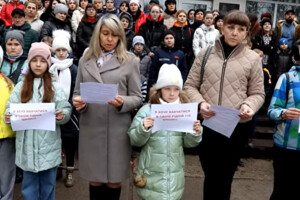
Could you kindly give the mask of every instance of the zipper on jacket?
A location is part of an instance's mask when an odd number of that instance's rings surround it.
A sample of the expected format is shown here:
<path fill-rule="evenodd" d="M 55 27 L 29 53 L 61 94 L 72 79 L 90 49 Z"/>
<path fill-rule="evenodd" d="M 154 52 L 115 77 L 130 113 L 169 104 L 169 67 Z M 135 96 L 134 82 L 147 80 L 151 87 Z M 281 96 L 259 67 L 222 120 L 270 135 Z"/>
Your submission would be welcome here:
<path fill-rule="evenodd" d="M 226 59 L 225 56 L 224 49 L 223 47 L 221 42 L 219 41 L 221 44 L 220 44 L 224 60 L 224 62 L 222 68 L 221 78 L 220 85 L 220 90 L 219 94 L 218 105 L 220 106 L 222 101 L 223 85 L 224 85 L 223 83 L 224 81 L 225 71 L 227 63 L 232 54 L 240 47 L 240 44 L 232 50 L 228 57 Z"/>

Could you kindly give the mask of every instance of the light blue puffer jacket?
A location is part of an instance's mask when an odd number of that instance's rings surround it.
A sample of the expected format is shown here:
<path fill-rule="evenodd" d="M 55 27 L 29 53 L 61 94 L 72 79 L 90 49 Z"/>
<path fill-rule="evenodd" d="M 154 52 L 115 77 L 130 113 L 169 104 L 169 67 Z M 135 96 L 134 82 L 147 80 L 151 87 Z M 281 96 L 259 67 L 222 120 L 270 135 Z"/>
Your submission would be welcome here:
<path fill-rule="evenodd" d="M 184 176 L 184 172 L 185 164 L 183 147 L 194 147 L 198 145 L 202 138 L 202 134 L 195 135 L 191 133 L 186 133 L 171 131 L 167 131 L 163 130 L 152 133 L 151 129 L 147 130 L 143 128 L 142 120 L 146 117 L 150 116 L 150 104 L 146 104 L 139 110 L 134 119 L 128 132 L 130 139 L 132 145 L 142 147 L 139 159 L 138 174 L 144 174 L 147 178 L 147 182 L 145 188 L 137 188 L 138 195 L 144 200 L 180 200 L 183 194 L 185 181 Z"/>
<path fill-rule="evenodd" d="M 71 106 L 66 98 L 64 93 L 62 89 L 58 84 L 53 82 L 53 87 L 55 94 L 53 101 L 55 103 L 55 107 L 56 111 L 63 110 L 64 114 L 64 118 L 60 121 L 56 121 L 56 131 L 36 130 L 32 130 L 16 131 L 16 165 L 25 171 L 38 172 L 46 170 L 58 166 L 61 162 L 61 149 L 60 124 L 64 124 L 69 121 L 71 112 Z M 27 103 L 41 103 L 44 92 L 44 88 L 40 78 L 34 78 L 34 90 L 32 99 Z M 12 92 L 10 97 L 6 106 L 6 113 L 10 112 L 10 103 L 20 103 L 21 101 L 20 97 L 23 81 L 20 81 L 16 86 Z"/>

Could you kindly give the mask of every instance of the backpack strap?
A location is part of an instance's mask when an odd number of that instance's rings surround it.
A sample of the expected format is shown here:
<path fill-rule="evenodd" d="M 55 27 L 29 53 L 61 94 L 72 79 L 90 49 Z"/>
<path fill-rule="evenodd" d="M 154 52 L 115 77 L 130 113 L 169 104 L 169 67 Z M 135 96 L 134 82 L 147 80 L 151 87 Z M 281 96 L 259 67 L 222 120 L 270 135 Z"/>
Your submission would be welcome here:
<path fill-rule="evenodd" d="M 210 47 L 209 45 L 204 55 L 201 66 L 200 82 L 200 89 L 202 84 L 203 83 L 204 71 L 205 66 L 209 56 L 212 50 L 213 46 L 210 45 Z"/>
<path fill-rule="evenodd" d="M 17 68 L 14 72 L 7 76 L 9 78 L 10 78 L 15 85 L 17 84 L 19 77 L 22 71 L 22 67 L 24 63 L 26 60 L 27 59 L 22 59 L 24 60 L 20 60 L 17 66 Z"/>

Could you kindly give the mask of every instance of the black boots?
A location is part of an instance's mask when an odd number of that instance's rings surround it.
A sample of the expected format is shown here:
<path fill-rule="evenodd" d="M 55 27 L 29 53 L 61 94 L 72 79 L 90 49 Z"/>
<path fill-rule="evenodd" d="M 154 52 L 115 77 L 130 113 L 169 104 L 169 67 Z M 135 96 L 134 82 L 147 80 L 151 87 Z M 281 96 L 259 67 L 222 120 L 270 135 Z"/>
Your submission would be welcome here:
<path fill-rule="evenodd" d="M 121 188 L 111 188 L 104 184 L 105 185 L 99 186 L 94 186 L 90 185 L 89 187 L 90 193 L 90 200 L 119 200 L 120 198 Z"/>

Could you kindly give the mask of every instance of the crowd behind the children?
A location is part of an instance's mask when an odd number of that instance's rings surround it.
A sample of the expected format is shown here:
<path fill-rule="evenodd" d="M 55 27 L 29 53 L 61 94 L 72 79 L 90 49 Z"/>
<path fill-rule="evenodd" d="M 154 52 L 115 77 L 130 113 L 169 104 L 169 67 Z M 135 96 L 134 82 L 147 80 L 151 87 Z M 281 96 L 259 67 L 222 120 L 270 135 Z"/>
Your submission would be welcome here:
<path fill-rule="evenodd" d="M 7 200 L 13 199 L 14 183 L 22 180 L 22 194 L 25 199 L 33 199 L 33 195 L 40 199 L 55 199 L 55 182 L 58 173 L 57 166 L 63 168 L 61 158 L 66 157 L 65 187 L 72 187 L 74 183 L 73 173 L 75 156 L 79 146 L 79 158 L 85 161 L 78 164 L 81 176 L 89 181 L 90 199 L 119 199 L 121 189 L 119 183 L 127 177 L 124 172 L 130 168 L 111 166 L 129 163 L 130 154 L 135 155 L 129 149 L 130 145 L 142 147 L 137 174 L 140 179 L 136 185 L 139 189 L 138 194 L 144 199 L 180 199 L 184 189 L 184 166 L 183 147 L 196 147 L 203 140 L 199 155 L 202 163 L 214 162 L 205 157 L 204 149 L 212 144 L 206 142 L 208 136 L 201 133 L 208 129 L 202 127 L 199 121 L 194 122 L 194 133 L 182 133 L 171 131 L 158 131 L 155 135 L 150 131 L 154 120 L 150 114 L 151 104 L 186 103 L 194 100 L 199 103 L 199 111 L 204 119 L 216 114 L 208 110 L 215 97 L 203 96 L 203 91 L 213 94 L 212 90 L 218 90 L 211 80 L 224 81 L 224 73 L 235 73 L 239 76 L 248 78 L 249 83 L 231 83 L 237 87 L 236 93 L 246 84 L 248 96 L 258 96 L 248 101 L 240 94 L 239 98 L 246 100 L 241 105 L 241 119 L 247 121 L 253 111 L 262 106 L 265 113 L 270 104 L 268 112 L 270 119 L 275 120 L 278 125 L 274 135 L 274 140 L 277 156 L 274 162 L 274 189 L 271 199 L 295 198 L 286 182 L 298 178 L 288 168 L 284 168 L 285 163 L 293 164 L 297 173 L 300 144 L 298 125 L 299 110 L 297 89 L 299 80 L 298 75 L 300 26 L 293 10 L 285 11 L 284 19 L 278 20 L 274 28 L 271 13 L 264 13 L 259 16 L 253 13 L 246 14 L 242 12 L 227 16 L 220 15 L 218 10 L 208 11 L 199 9 L 177 10 L 176 0 L 166 0 L 164 9 L 158 0 L 150 0 L 148 13 L 142 12 L 139 0 L 122 1 L 112 0 L 78 0 L 28 0 L 23 4 L 18 0 L 6 1 L 0 0 L 1 9 L 0 24 L 0 94 L 0 155 L 5 155 L 0 157 L 0 199 Z M 11 114 L 9 108 L 11 103 L 40 103 L 43 102 L 55 102 L 57 127 L 55 132 L 36 130 L 12 132 L 10 125 Z M 88 105 L 80 99 L 80 82 L 119 83 L 119 93 L 115 100 L 104 106 Z M 221 55 L 222 64 L 215 58 L 214 66 L 220 65 L 216 72 L 223 67 L 222 76 L 215 78 L 204 73 L 204 66 L 209 73 L 213 68 L 210 59 L 207 65 L 204 61 L 215 44 L 212 53 L 216 58 Z M 204 169 L 205 173 L 204 199 L 214 199 L 213 194 L 209 194 L 214 184 L 213 170 Z M 233 173 L 224 178 L 225 185 L 217 184 L 217 187 L 225 187 L 223 199 L 229 199 L 232 179 L 236 167 L 233 163 Z M 252 133 L 245 129 L 254 129 L 255 121 L 236 127 L 235 134 L 245 131 L 248 140 Z M 232 67 L 231 56 L 245 71 L 241 72 L 226 70 L 227 62 Z M 245 39 L 245 47 L 254 51 L 259 55 L 241 53 L 239 48 Z M 229 35 L 229 30 L 232 37 L 242 37 L 241 41 L 232 45 L 226 40 Z M 251 77 L 257 73 L 258 77 L 261 71 L 264 88 L 250 88 L 254 85 L 260 86 L 260 78 Z M 260 69 L 258 74 L 251 66 L 258 61 Z M 98 170 L 90 165 L 99 166 L 100 176 L 95 176 Z M 194 80 L 200 80 L 199 86 L 192 85 Z M 225 98 L 233 98 L 228 89 Z M 116 143 L 111 140 L 123 140 L 127 143 Z M 101 149 L 92 149 L 93 145 L 101 145 Z M 194 93 L 193 87 L 200 91 L 199 95 Z M 111 148 L 121 145 L 117 152 Z M 99 136 L 99 131 L 105 132 L 105 136 Z M 96 155 L 88 157 L 93 150 Z M 214 187 L 215 193 L 222 189 Z M 168 169 L 171 161 L 174 168 Z M 118 159 L 110 158 L 120 154 Z M 127 68 L 119 71 L 119 66 Z M 264 105 L 259 105 L 264 97 Z M 111 120 L 119 122 L 117 126 Z M 123 154 L 127 159 L 120 158 Z M 246 30 L 247 36 L 242 35 Z M 242 56 L 249 55 L 250 59 Z M 41 184 L 40 188 L 35 186 Z"/>

